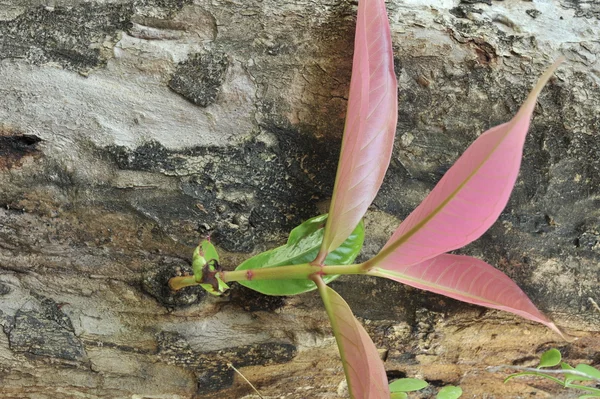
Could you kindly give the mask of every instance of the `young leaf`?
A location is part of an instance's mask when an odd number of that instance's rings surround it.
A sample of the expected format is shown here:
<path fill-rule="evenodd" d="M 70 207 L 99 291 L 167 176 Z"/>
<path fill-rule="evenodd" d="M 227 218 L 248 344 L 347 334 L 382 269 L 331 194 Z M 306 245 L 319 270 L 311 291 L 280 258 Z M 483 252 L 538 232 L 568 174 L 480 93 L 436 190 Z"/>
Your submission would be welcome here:
<path fill-rule="evenodd" d="M 576 370 L 584 373 L 588 375 L 592 379 L 597 380 L 595 381 L 600 381 L 600 370 L 592 366 L 585 364 L 580 364 L 575 367 Z"/>
<path fill-rule="evenodd" d="M 463 392 L 461 388 L 457 386 L 453 386 L 449 385 L 451 386 L 446 386 L 441 389 L 440 390 L 436 396 L 436 399 L 457 399 L 461 397 Z"/>
<path fill-rule="evenodd" d="M 235 270 L 245 270 L 263 268 L 268 268 L 285 265 L 293 265 L 311 262 L 317 254 L 323 238 L 323 228 L 328 215 L 320 215 L 306 221 L 292 230 L 286 245 L 259 254 L 248 259 L 238 266 Z M 313 290 L 317 287 L 310 279 L 290 279 L 288 280 L 261 280 L 239 281 L 242 285 L 267 295 L 293 295 Z M 364 226 L 361 221 L 351 234 L 342 244 L 327 256 L 325 264 L 332 265 L 343 265 L 350 264 L 354 261 L 361 249 L 364 239 Z M 327 283 L 339 277 L 336 275 L 322 276 Z"/>
<path fill-rule="evenodd" d="M 571 370 L 575 370 L 585 374 L 588 377 L 573 375 L 567 375 L 565 379 L 568 384 L 572 381 L 600 381 L 600 370 L 597 369 L 589 365 L 583 364 L 579 364 L 574 368 L 570 368 Z M 563 369 L 565 368 L 563 365 Z"/>
<path fill-rule="evenodd" d="M 428 386 L 427 382 L 423 380 L 414 378 L 403 378 L 393 381 L 389 386 L 390 392 L 408 392 L 417 391 L 422 389 Z"/>
<path fill-rule="evenodd" d="M 387 278 L 418 288 L 440 294 L 469 303 L 510 312 L 531 320 L 544 324 L 562 336 L 560 330 L 544 315 L 539 311 L 526 295 L 508 276 L 481 260 L 467 256 L 444 254 L 421 263 L 407 266 L 399 264 L 386 264 L 386 268 L 375 268 L 370 270 L 368 274 Z"/>
<path fill-rule="evenodd" d="M 496 220 L 505 206 L 516 180 L 520 165 L 523 147 L 530 120 L 538 95 L 562 60 L 559 60 L 545 72 L 514 118 L 509 122 L 493 128 L 484 133 L 469 147 L 449 170 L 426 198 L 401 224 L 378 255 L 370 263 L 386 269 L 391 269 L 398 265 L 414 265 L 448 251 L 462 247 L 480 237 Z"/>
<path fill-rule="evenodd" d="M 360 0 L 358 9 L 352 74 L 345 128 L 334 190 L 322 246 L 316 261 L 321 265 L 327 254 L 344 242 L 362 218 L 378 191 L 390 161 L 397 120 L 397 83 L 394 71 L 390 30 L 384 0 Z"/>
<path fill-rule="evenodd" d="M 224 283 L 216 273 L 217 271 L 219 256 L 213 244 L 208 240 L 204 240 L 194 249 L 193 256 L 192 267 L 195 281 L 208 292 L 217 296 L 221 295 L 230 288 Z"/>
<path fill-rule="evenodd" d="M 390 398 L 391 399 L 407 399 L 408 397 L 408 395 L 404 392 L 392 392 Z"/>
<path fill-rule="evenodd" d="M 319 290 L 329 317 L 339 350 L 341 356 L 351 398 L 356 399 L 369 399 L 390 398 L 390 393 L 385 369 L 374 344 L 362 326 L 356 319 L 348 305 L 340 295 L 330 288 L 319 278 L 317 282 Z"/>
<path fill-rule="evenodd" d="M 551 367 L 558 365 L 561 361 L 561 353 L 557 349 L 553 348 L 541 354 L 539 365 L 538 364 L 538 368 Z"/>
<path fill-rule="evenodd" d="M 203 240 L 195 249 L 193 253 L 192 264 L 192 268 L 197 281 L 200 281 L 202 277 L 202 270 L 208 261 L 214 260 L 219 261 L 219 256 L 217 251 L 213 244 L 208 240 Z"/>

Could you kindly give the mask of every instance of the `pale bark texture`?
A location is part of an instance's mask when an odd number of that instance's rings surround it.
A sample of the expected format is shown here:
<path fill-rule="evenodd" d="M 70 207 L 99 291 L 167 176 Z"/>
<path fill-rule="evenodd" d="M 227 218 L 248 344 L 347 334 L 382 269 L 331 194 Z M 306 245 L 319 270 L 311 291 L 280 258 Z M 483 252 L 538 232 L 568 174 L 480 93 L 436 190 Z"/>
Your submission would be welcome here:
<path fill-rule="evenodd" d="M 335 174 L 350 79 L 356 0 L 0 0 L 0 381 L 0 398 L 254 398 L 252 389 L 226 365 L 233 364 L 268 398 L 344 398 L 343 372 L 323 307 L 316 292 L 286 298 L 261 296 L 234 284 L 229 295 L 218 299 L 195 287 L 173 294 L 166 285 L 169 278 L 189 271 L 193 245 L 208 234 L 222 252 L 223 267 L 231 269 L 254 253 L 283 243 L 290 228 L 326 209 Z M 355 277 L 342 278 L 331 284 L 349 303 L 380 349 L 389 378 L 404 376 L 426 378 L 432 385 L 414 398 L 431 398 L 443 384 L 461 385 L 467 398 L 569 398 L 577 396 L 535 379 L 501 383 L 505 374 L 488 372 L 488 365 L 532 365 L 543 350 L 557 346 L 570 363 L 600 364 L 600 8 L 595 1 L 573 0 L 388 0 L 398 84 L 399 120 L 392 162 L 382 189 L 366 217 L 367 240 L 360 259 L 372 257 L 469 143 L 487 128 L 510 120 L 541 72 L 562 54 L 568 59 L 540 96 L 526 145 L 521 174 L 508 207 L 486 235 L 460 252 L 484 258 L 512 277 L 538 306 L 578 340 L 568 343 L 544 327 L 501 312 L 484 310 L 387 281 Z"/>

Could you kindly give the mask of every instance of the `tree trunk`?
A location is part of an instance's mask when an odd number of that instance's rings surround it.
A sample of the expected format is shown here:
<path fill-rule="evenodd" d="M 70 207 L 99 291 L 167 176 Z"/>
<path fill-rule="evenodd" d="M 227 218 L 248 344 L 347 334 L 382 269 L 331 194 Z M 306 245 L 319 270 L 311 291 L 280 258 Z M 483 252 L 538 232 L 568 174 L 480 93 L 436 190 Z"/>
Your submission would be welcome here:
<path fill-rule="evenodd" d="M 0 319 L 0 398 L 241 398 L 254 392 L 227 364 L 232 364 L 268 398 L 344 398 L 343 369 L 318 293 L 283 298 L 262 296 L 235 284 L 226 297 L 207 296 L 199 286 L 172 293 L 166 285 L 169 278 L 189 271 L 193 246 L 207 234 L 221 251 L 224 268 L 231 269 L 256 252 L 282 244 L 290 228 L 323 211 L 332 191 L 350 80 L 356 0 L 182 0 L 56 1 L 52 7 L 31 0 L 13 0 L 0 4 Z M 600 169 L 599 6 L 580 0 L 545 2 L 472 0 L 388 1 L 388 6 L 399 86 L 399 121 L 392 163 L 382 189 L 366 218 L 367 239 L 360 259 L 372 257 L 464 149 L 483 131 L 511 118 L 542 71 L 562 54 L 568 59 L 541 95 L 527 140 L 521 174 L 508 206 L 489 233 L 460 252 L 483 258 L 511 276 L 550 317 L 577 340 L 568 343 L 544 327 L 499 311 L 489 311 L 387 281 L 352 276 L 331 284 L 347 300 L 380 349 L 390 378 L 413 376 L 427 379 L 433 385 L 413 397 L 432 398 L 440 385 L 461 385 L 467 398 L 568 398 L 576 396 L 540 380 L 515 380 L 503 385 L 504 373 L 489 373 L 488 365 L 535 365 L 540 353 L 551 347 L 560 348 L 568 362 L 600 363 Z"/>

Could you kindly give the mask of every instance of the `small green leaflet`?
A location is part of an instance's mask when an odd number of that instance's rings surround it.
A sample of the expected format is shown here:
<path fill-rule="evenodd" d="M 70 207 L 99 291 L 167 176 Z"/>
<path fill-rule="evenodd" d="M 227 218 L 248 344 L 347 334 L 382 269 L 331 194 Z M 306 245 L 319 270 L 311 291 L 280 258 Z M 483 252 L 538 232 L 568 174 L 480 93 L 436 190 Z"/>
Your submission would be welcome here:
<path fill-rule="evenodd" d="M 563 362 L 562 368 L 565 369 L 575 370 L 585 374 L 590 377 L 589 378 L 581 376 L 571 375 L 567 375 L 564 381 L 568 384 L 572 381 L 592 381 L 600 379 L 600 370 L 597 369 L 589 365 L 585 364 L 579 364 L 574 368 L 564 363 Z"/>
<path fill-rule="evenodd" d="M 196 280 L 200 281 L 202 277 L 202 270 L 208 261 L 213 260 L 219 261 L 219 256 L 213 244 L 208 240 L 203 240 L 195 249 L 193 253 L 192 263 L 192 267 Z"/>
<path fill-rule="evenodd" d="M 390 389 L 390 392 L 408 392 L 417 391 L 422 389 L 428 386 L 427 382 L 419 379 L 413 378 L 402 378 L 394 381 L 389 385 Z"/>
<path fill-rule="evenodd" d="M 408 397 L 407 392 L 417 391 L 425 388 L 428 386 L 427 382 L 419 379 L 411 378 L 402 378 L 392 382 L 389 386 L 391 394 L 391 399 L 407 399 Z M 448 385 L 440 389 L 435 399 L 457 399 L 461 397 L 463 392 L 460 387 Z"/>
<path fill-rule="evenodd" d="M 440 390 L 436 396 L 436 399 L 457 399 L 461 397 L 463 392 L 461 388 L 457 386 L 453 386 L 449 385 L 444 387 Z"/>
<path fill-rule="evenodd" d="M 577 397 L 580 399 L 600 398 L 600 389 L 592 386 L 578 384 L 578 382 L 587 381 L 600 381 L 600 370 L 592 366 L 585 364 L 578 364 L 575 368 L 564 362 L 561 363 L 561 355 L 559 351 L 553 348 L 547 351 L 542 354 L 538 368 L 539 371 L 526 371 L 509 375 L 505 380 L 505 382 L 513 378 L 523 376 L 534 376 L 544 378 L 555 382 L 563 387 L 591 392 L 587 394 Z M 547 367 L 553 367 L 559 365 L 564 372 L 564 380 L 547 374 L 547 371 L 542 368 Z M 554 369 L 555 373 L 560 370 Z"/>
<path fill-rule="evenodd" d="M 286 245 L 259 254 L 245 261 L 236 268 L 236 270 L 245 270 L 308 263 L 313 261 L 317 255 L 323 238 L 323 233 L 327 215 L 320 215 L 306 221 L 291 231 Z M 283 296 L 299 294 L 316 289 L 316 285 L 310 279 L 291 279 L 289 280 L 269 280 L 239 281 L 239 283 L 251 289 L 267 295 Z M 362 247 L 364 239 L 364 226 L 362 220 L 342 245 L 328 255 L 325 261 L 325 265 L 347 265 L 352 263 L 358 255 Z M 326 284 L 339 276 L 322 276 Z"/>
<path fill-rule="evenodd" d="M 220 295 L 228 289 L 230 288 L 216 275 L 212 277 L 213 283 L 215 280 L 218 285 L 218 290 L 216 290 L 211 283 L 204 283 L 208 276 L 204 276 L 205 268 L 208 264 L 208 272 L 215 272 L 216 270 L 215 265 L 218 265 L 219 256 L 213 244 L 208 240 L 203 240 L 195 249 L 193 253 L 192 267 L 195 280 L 208 292 L 214 295 Z"/>
<path fill-rule="evenodd" d="M 557 349 L 553 348 L 541 354 L 540 361 L 538 367 L 539 368 L 549 367 L 553 367 L 561 363 L 561 353 Z"/>
<path fill-rule="evenodd" d="M 600 379 L 600 370 L 592 366 L 585 364 L 579 364 L 574 368 L 578 371 L 582 372 L 595 379 L 598 380 Z"/>

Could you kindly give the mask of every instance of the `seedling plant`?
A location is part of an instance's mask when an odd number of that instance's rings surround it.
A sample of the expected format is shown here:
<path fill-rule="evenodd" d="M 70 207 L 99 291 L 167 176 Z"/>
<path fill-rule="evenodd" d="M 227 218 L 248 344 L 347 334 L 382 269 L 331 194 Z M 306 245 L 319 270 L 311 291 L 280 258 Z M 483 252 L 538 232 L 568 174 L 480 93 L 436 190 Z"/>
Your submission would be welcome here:
<path fill-rule="evenodd" d="M 402 378 L 396 380 L 389 384 L 390 394 L 391 394 L 390 399 L 408 399 L 408 393 L 422 390 L 429 385 L 427 382 L 420 379 L 412 378 Z M 448 385 L 440 389 L 435 398 L 436 399 L 459 399 L 462 395 L 462 390 L 460 387 Z"/>
<path fill-rule="evenodd" d="M 259 254 L 243 262 L 233 271 L 222 270 L 216 248 L 208 241 L 203 241 L 193 253 L 193 276 L 174 277 L 169 284 L 175 290 L 191 285 L 201 285 L 210 293 L 220 295 L 228 289 L 227 283 L 235 282 L 266 295 L 294 295 L 317 289 L 321 296 L 337 342 L 351 398 L 401 398 L 407 393 L 389 387 L 384 366 L 372 341 L 343 298 L 326 284 L 345 274 L 382 277 L 473 304 L 510 312 L 545 325 L 562 336 L 555 324 L 539 311 L 526 295 L 508 276 L 480 259 L 446 253 L 464 246 L 480 237 L 496 220 L 506 205 L 518 174 L 526 135 L 538 95 L 561 61 L 555 63 L 541 78 L 513 119 L 480 135 L 454 164 L 419 206 L 405 219 L 377 255 L 362 263 L 353 263 L 361 249 L 365 234 L 362 218 L 378 192 L 390 161 L 397 124 L 397 80 L 394 72 L 391 36 L 384 0 L 359 0 L 352 73 L 343 141 L 329 213 L 312 218 L 292 230 L 285 245 Z"/>
<path fill-rule="evenodd" d="M 505 379 L 505 383 L 516 377 L 533 376 L 548 379 L 560 385 L 565 388 L 583 391 L 587 393 L 578 396 L 578 399 L 600 398 L 600 370 L 588 364 L 579 364 L 574 367 L 562 361 L 562 357 L 559 350 L 552 348 L 541 355 L 537 368 L 533 368 L 510 366 L 503 367 L 521 370 L 518 373 L 512 374 Z M 594 383 L 597 387 L 582 385 L 582 382 Z"/>

